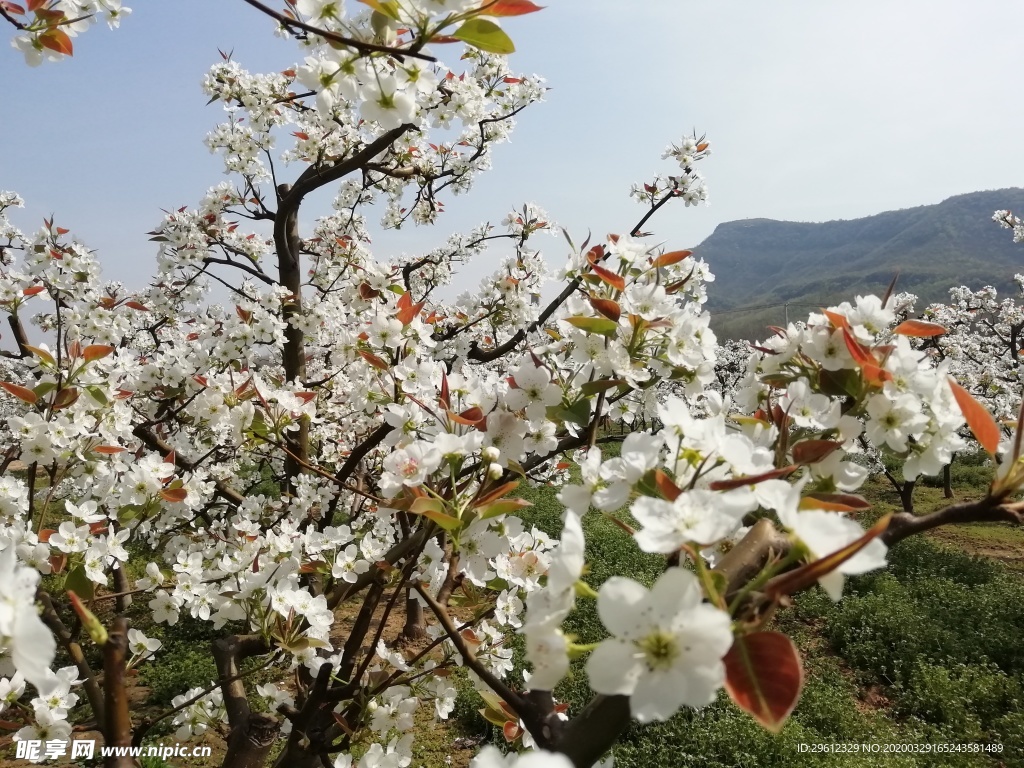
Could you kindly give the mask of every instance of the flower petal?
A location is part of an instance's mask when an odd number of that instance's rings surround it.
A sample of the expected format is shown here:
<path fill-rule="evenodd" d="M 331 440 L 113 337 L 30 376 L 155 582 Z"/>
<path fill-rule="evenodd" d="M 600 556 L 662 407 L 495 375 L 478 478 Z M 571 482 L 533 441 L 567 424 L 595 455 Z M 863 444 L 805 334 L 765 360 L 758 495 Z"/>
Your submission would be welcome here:
<path fill-rule="evenodd" d="M 650 622 L 644 615 L 647 604 L 648 591 L 640 583 L 625 577 L 613 576 L 605 581 L 600 588 L 597 603 L 598 613 L 602 622 L 612 635 L 619 637 L 630 638 L 637 636 L 642 630 L 639 625 L 648 626 Z"/>
<path fill-rule="evenodd" d="M 631 643 L 614 638 L 602 642 L 592 653 L 587 661 L 586 668 L 591 687 L 595 692 L 610 695 L 628 695 L 633 692 L 638 677 L 642 670 L 637 653 Z"/>

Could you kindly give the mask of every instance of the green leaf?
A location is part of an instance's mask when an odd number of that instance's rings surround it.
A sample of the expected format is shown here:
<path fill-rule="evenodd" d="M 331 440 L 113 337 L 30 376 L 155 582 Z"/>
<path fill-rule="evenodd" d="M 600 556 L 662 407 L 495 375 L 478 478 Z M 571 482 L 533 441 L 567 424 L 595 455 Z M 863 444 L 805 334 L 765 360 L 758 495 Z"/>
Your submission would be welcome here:
<path fill-rule="evenodd" d="M 268 426 L 265 418 L 260 411 L 255 411 L 250 427 L 251 433 L 257 437 L 266 438 L 269 433 Z"/>
<path fill-rule="evenodd" d="M 587 333 L 591 333 L 609 336 L 617 332 L 618 324 L 614 321 L 607 318 L 601 318 L 578 316 L 566 318 L 565 321 Z"/>
<path fill-rule="evenodd" d="M 400 16 L 398 6 L 395 0 L 360 0 L 358 1 L 368 6 L 377 12 L 387 17 L 396 21 L 400 20 Z"/>
<path fill-rule="evenodd" d="M 481 519 L 488 519 L 506 514 L 513 513 L 521 509 L 532 506 L 532 503 L 524 499 L 507 499 L 494 502 L 484 507 L 479 510 L 479 515 Z"/>
<path fill-rule="evenodd" d="M 106 396 L 101 387 L 94 385 L 88 385 L 84 388 L 92 398 L 102 405 L 107 405 L 109 401 Z"/>
<path fill-rule="evenodd" d="M 94 584 L 87 576 L 84 565 L 79 565 L 68 572 L 65 582 L 65 590 L 73 592 L 87 600 L 92 600 L 94 593 Z"/>
<path fill-rule="evenodd" d="M 467 20 L 453 33 L 454 37 L 465 42 L 470 45 L 486 52 L 498 54 L 509 54 L 515 51 L 513 42 L 497 23 L 480 17 Z"/>
<path fill-rule="evenodd" d="M 625 384 L 626 382 L 620 379 L 602 379 L 582 384 L 580 389 L 583 394 L 589 395 L 598 393 L 602 391 L 614 388 Z"/>
<path fill-rule="evenodd" d="M 524 468 L 517 462 L 511 459 L 507 460 L 507 468 L 512 472 L 522 477 L 526 478 L 526 473 Z"/>
<path fill-rule="evenodd" d="M 568 407 L 560 409 L 558 414 L 562 421 L 574 423 L 580 426 L 585 426 L 589 423 L 591 412 L 591 404 L 589 400 L 585 399 L 581 399 Z"/>
<path fill-rule="evenodd" d="M 834 371 L 822 370 L 819 376 L 819 385 L 822 392 L 827 395 L 834 396 L 840 396 L 849 395 L 856 398 L 860 395 L 861 385 L 857 372 L 849 369 Z"/>
<path fill-rule="evenodd" d="M 422 497 L 416 499 L 409 510 L 411 514 L 419 514 L 431 520 L 447 531 L 457 530 L 463 526 L 461 520 L 445 512 L 445 506 L 440 500 Z"/>

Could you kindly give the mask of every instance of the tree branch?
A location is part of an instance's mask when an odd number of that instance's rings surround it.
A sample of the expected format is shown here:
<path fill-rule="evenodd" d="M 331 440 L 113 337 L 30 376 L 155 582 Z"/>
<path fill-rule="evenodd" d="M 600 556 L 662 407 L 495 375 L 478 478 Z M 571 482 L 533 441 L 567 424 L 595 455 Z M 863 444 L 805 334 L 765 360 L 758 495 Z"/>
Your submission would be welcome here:
<path fill-rule="evenodd" d="M 904 512 L 893 515 L 887 528 L 880 538 L 888 547 L 912 535 L 946 525 L 981 522 L 1009 522 L 1019 525 L 1024 525 L 1024 502 L 1004 503 L 997 498 L 987 497 L 978 501 L 958 503 L 929 514 L 919 516 Z"/>
<path fill-rule="evenodd" d="M 399 48 L 355 40 L 314 26 L 287 16 L 272 9 L 257 0 L 243 0 L 243 1 L 279 22 L 284 27 L 290 29 L 298 29 L 322 37 L 326 40 L 344 45 L 364 53 L 376 52 L 390 54 L 401 60 L 405 56 L 435 62 L 436 58 L 415 50 Z"/>
<path fill-rule="evenodd" d="M 175 465 L 180 469 L 190 472 L 194 470 L 194 463 L 184 458 L 167 443 L 160 438 L 144 425 L 134 427 L 133 433 L 142 443 L 152 450 L 160 452 L 166 455 L 173 453 Z M 218 480 L 214 483 L 218 494 L 231 503 L 238 505 L 243 504 L 244 498 L 240 493 L 223 482 Z"/>
<path fill-rule="evenodd" d="M 475 673 L 511 707 L 522 717 L 527 711 L 528 703 L 521 695 L 510 688 L 477 659 L 474 653 L 468 646 L 444 607 L 439 604 L 419 582 L 413 582 L 412 586 L 428 605 L 434 614 L 463 659 L 464 663 Z M 536 738 L 538 734 L 533 734 Z"/>

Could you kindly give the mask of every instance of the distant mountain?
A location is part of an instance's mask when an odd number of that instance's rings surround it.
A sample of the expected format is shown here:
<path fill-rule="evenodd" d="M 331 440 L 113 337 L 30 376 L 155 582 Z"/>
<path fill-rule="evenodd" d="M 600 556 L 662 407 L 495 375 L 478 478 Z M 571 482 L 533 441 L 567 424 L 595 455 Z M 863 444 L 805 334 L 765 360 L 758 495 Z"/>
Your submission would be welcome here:
<path fill-rule="evenodd" d="M 900 272 L 897 290 L 915 292 L 921 299 L 919 307 L 948 298 L 949 287 L 964 284 L 977 288 L 992 284 L 1002 291 L 1013 290 L 1013 275 L 1024 272 L 1024 245 L 1013 244 L 1011 234 L 990 220 L 994 209 L 1008 209 L 1024 214 L 1024 189 L 1014 188 L 954 196 L 936 205 L 887 212 L 860 219 L 810 223 L 752 219 L 723 223 L 693 251 L 709 263 L 717 281 L 708 286 L 712 326 L 720 338 L 763 338 L 767 326 L 783 324 L 786 312 L 786 304 L 792 320 L 816 307 L 852 298 L 859 294 L 884 292 L 896 271 Z"/>

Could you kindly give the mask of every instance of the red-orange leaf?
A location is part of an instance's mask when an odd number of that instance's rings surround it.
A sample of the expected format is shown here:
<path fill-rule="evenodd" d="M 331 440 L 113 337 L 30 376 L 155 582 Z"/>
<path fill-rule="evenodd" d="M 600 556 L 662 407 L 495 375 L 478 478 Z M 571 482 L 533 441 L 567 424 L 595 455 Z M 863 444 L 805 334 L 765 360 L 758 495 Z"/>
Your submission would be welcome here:
<path fill-rule="evenodd" d="M 837 551 L 778 577 L 769 582 L 764 591 L 769 598 L 774 599 L 799 591 L 811 585 L 823 576 L 833 571 L 855 555 L 875 538 L 885 532 L 892 516 L 888 514 L 881 518 L 859 538 Z"/>
<path fill-rule="evenodd" d="M 874 385 L 881 386 L 884 382 L 892 380 L 893 376 L 890 372 L 872 363 L 864 363 L 861 368 L 862 374 L 866 382 Z"/>
<path fill-rule="evenodd" d="M 622 291 L 625 289 L 625 280 L 623 276 L 604 268 L 594 263 L 590 269 L 607 284 L 617 290 Z"/>
<path fill-rule="evenodd" d="M 693 254 L 691 250 L 680 250 L 664 253 L 654 259 L 652 266 L 656 267 L 663 267 L 672 265 L 682 261 Z"/>
<path fill-rule="evenodd" d="M 64 31 L 58 28 L 51 28 L 39 35 L 38 40 L 41 45 L 46 48 L 54 51 L 63 55 L 71 56 L 73 53 L 73 47 L 71 39 Z"/>
<path fill-rule="evenodd" d="M 851 494 L 812 493 L 800 501 L 800 509 L 823 509 L 829 511 L 859 511 L 872 507 L 862 496 Z"/>
<path fill-rule="evenodd" d="M 125 451 L 126 449 L 120 446 L 100 445 L 92 448 L 93 452 L 106 455 L 113 455 Z"/>
<path fill-rule="evenodd" d="M 57 410 L 68 407 L 76 402 L 80 395 L 80 390 L 74 387 L 65 387 L 58 391 L 52 403 L 52 409 Z"/>
<path fill-rule="evenodd" d="M 609 299 L 599 298 L 591 296 L 589 301 L 596 311 L 605 317 L 615 322 L 618 321 L 621 315 L 621 309 L 619 304 L 613 300 Z"/>
<path fill-rule="evenodd" d="M 709 484 L 709 489 L 717 491 L 726 491 L 762 482 L 767 480 L 783 478 L 791 474 L 799 468 L 795 465 L 791 465 L 755 475 L 738 477 L 728 480 L 715 481 Z"/>
<path fill-rule="evenodd" d="M 114 351 L 114 347 L 107 345 L 87 345 L 83 351 L 83 356 L 85 361 L 89 362 L 100 359 L 109 355 Z"/>
<path fill-rule="evenodd" d="M 438 401 L 440 406 L 446 410 L 449 410 L 451 406 L 450 399 L 450 393 L 447 375 L 442 371 L 442 381 Z"/>
<path fill-rule="evenodd" d="M 474 506 L 485 506 L 500 499 L 515 489 L 519 485 L 519 481 L 509 481 L 491 490 L 477 500 Z"/>
<path fill-rule="evenodd" d="M 28 404 L 35 404 L 39 397 L 31 389 L 15 384 L 7 382 L 0 382 L 0 386 L 9 393 Z"/>
<path fill-rule="evenodd" d="M 681 491 L 671 478 L 665 472 L 660 469 L 654 469 L 654 485 L 662 496 L 669 501 L 675 501 L 677 497 L 681 494 Z"/>
<path fill-rule="evenodd" d="M 35 286 L 32 286 L 23 290 L 23 294 L 26 296 L 31 296 L 36 295 L 44 291 L 46 287 L 39 285 Z"/>
<path fill-rule="evenodd" d="M 994 455 L 1000 442 L 1001 432 L 995 420 L 986 408 L 952 378 L 950 378 L 949 383 L 957 403 L 975 438 L 978 442 L 989 454 Z"/>
<path fill-rule="evenodd" d="M 381 358 L 371 353 L 364 350 L 358 350 L 358 354 L 367 362 L 374 367 L 383 370 L 388 370 L 389 368 L 388 364 Z"/>
<path fill-rule="evenodd" d="M 840 443 L 829 440 L 804 440 L 792 446 L 793 459 L 796 464 L 810 464 L 820 462 L 834 451 L 842 446 Z"/>
<path fill-rule="evenodd" d="M 900 335 L 924 338 L 928 338 L 938 336 L 946 333 L 946 328 L 938 324 L 919 320 L 911 319 L 901 323 L 894 329 L 894 333 Z"/>
<path fill-rule="evenodd" d="M 822 313 L 829 319 L 835 328 L 850 328 L 849 323 L 847 319 L 844 315 L 827 310 L 822 309 Z"/>
<path fill-rule="evenodd" d="M 420 311 L 426 302 L 419 302 L 408 307 L 404 308 L 397 313 L 397 318 L 403 325 L 407 325 L 418 316 Z"/>
<path fill-rule="evenodd" d="M 528 0 L 496 0 L 493 4 L 486 6 L 484 11 L 484 15 L 493 16 L 513 16 L 522 15 L 539 11 L 544 7 L 536 5 Z"/>
<path fill-rule="evenodd" d="M 160 491 L 160 496 L 165 500 L 169 502 L 183 502 L 187 497 L 187 490 L 182 487 L 176 488 L 164 489 Z"/>
<path fill-rule="evenodd" d="M 843 327 L 843 336 L 847 347 L 852 357 L 858 366 L 869 365 L 877 365 L 877 362 L 866 347 L 857 340 L 850 331 L 848 327 Z"/>
<path fill-rule="evenodd" d="M 790 638 L 779 632 L 755 632 L 750 634 L 736 637 L 732 647 L 724 659 L 726 670 L 726 690 L 736 704 L 755 718 L 764 727 L 775 734 L 780 731 L 799 700 L 804 680 L 802 665 L 798 651 Z"/>

